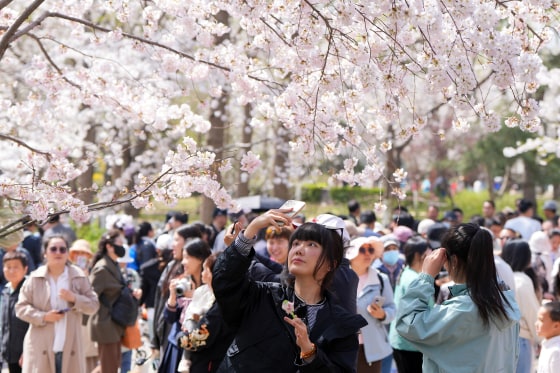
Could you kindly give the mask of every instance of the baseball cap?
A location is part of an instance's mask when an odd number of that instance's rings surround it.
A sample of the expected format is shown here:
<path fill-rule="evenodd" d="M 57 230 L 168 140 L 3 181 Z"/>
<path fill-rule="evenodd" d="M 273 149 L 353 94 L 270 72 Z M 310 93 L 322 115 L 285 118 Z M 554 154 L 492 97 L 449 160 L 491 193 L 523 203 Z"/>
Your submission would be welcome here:
<path fill-rule="evenodd" d="M 429 242 L 429 246 L 433 249 L 437 249 L 441 247 L 441 240 L 448 229 L 447 225 L 443 223 L 435 223 L 428 228 L 427 233 L 427 238 Z"/>
<path fill-rule="evenodd" d="M 556 201 L 552 200 L 549 200 L 545 202 L 543 206 L 543 210 L 546 210 L 557 211 L 557 205 Z"/>
<path fill-rule="evenodd" d="M 414 231 L 408 227 L 406 226 L 397 226 L 393 231 L 393 235 L 401 242 L 406 242 L 410 237 L 414 235 Z"/>
<path fill-rule="evenodd" d="M 401 245 L 398 239 L 392 234 L 389 234 L 381 237 L 381 241 L 383 242 L 383 247 L 386 248 L 392 245 L 394 245 L 398 248 L 400 248 L 400 244 Z"/>

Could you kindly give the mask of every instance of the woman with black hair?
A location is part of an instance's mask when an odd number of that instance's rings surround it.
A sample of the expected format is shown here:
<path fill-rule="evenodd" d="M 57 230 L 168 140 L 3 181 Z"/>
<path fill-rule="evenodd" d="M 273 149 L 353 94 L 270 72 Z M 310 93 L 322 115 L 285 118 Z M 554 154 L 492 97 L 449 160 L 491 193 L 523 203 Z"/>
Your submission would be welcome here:
<path fill-rule="evenodd" d="M 396 327 L 397 332 L 423 353 L 423 370 L 429 372 L 514 372 L 519 349 L 517 340 L 519 333 L 519 311 L 512 291 L 503 289 L 498 280 L 494 262 L 492 238 L 490 232 L 474 224 L 470 223 L 451 228 L 443 238 L 441 248 L 433 251 L 424 261 L 420 275 L 412 282 L 401 300 L 397 314 Z M 440 271 L 443 265 L 449 273 L 449 277 L 457 284 L 450 287 L 451 298 L 432 308 L 428 305 L 434 296 L 434 278 Z"/>
<path fill-rule="evenodd" d="M 515 297 L 521 313 L 519 341 L 520 351 L 517 367 L 517 373 L 522 373 L 531 372 L 534 347 L 537 340 L 536 324 L 540 303 L 536 294 L 540 291 L 538 278 L 531 264 L 532 253 L 528 242 L 520 239 L 508 241 L 502 250 L 501 256 L 510 266 L 514 272 L 515 288 Z"/>
<path fill-rule="evenodd" d="M 169 286 L 169 295 L 163 311 L 163 316 L 165 320 L 171 327 L 168 337 L 166 348 L 164 352 L 158 372 L 163 373 L 174 373 L 178 371 L 180 360 L 181 362 L 182 351 L 178 343 L 178 337 L 181 330 L 183 318 L 182 314 L 187 308 L 192 299 L 194 291 L 202 285 L 202 279 L 203 263 L 212 253 L 210 248 L 207 242 L 199 238 L 195 238 L 185 243 L 182 258 L 182 262 L 184 273 L 180 276 L 170 281 Z"/>
<path fill-rule="evenodd" d="M 418 276 L 421 271 L 424 260 L 432 251 L 426 239 L 420 236 L 413 236 L 407 240 L 404 246 L 406 265 L 401 274 L 397 282 L 394 295 L 394 302 L 398 311 L 401 308 L 400 301 L 410 285 Z M 408 341 L 399 335 L 395 328 L 395 320 L 390 325 L 389 337 L 391 346 L 393 347 L 393 354 L 399 373 L 421 373 L 423 357 L 420 351 Z M 434 298 L 433 296 L 427 300 L 430 308 L 434 303 Z"/>
<path fill-rule="evenodd" d="M 360 315 L 352 314 L 334 301 L 329 288 L 335 272 L 343 258 L 342 231 L 315 223 L 304 223 L 295 230 L 290 239 L 286 271 L 287 280 L 284 284 L 254 281 L 246 274 L 255 253 L 253 247 L 259 230 L 271 226 L 278 228 L 291 224 L 291 220 L 279 210 L 272 210 L 253 219 L 246 229 L 238 234 L 234 241 L 217 260 L 213 270 L 212 288 L 225 321 L 231 327 L 237 329 L 235 341 L 231 344 L 218 372 L 268 372 L 272 373 L 329 371 L 334 372 L 355 372 L 359 347 L 357 333 L 367 323 Z"/>

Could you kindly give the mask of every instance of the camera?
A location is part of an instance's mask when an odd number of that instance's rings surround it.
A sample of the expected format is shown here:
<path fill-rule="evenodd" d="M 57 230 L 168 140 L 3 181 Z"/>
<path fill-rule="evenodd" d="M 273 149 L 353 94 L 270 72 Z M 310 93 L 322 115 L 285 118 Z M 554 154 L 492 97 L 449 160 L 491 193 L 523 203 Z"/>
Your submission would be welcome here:
<path fill-rule="evenodd" d="M 189 290 L 191 290 L 191 283 L 190 279 L 186 278 L 181 278 L 178 282 L 175 289 L 177 296 L 184 296 L 185 292 Z"/>

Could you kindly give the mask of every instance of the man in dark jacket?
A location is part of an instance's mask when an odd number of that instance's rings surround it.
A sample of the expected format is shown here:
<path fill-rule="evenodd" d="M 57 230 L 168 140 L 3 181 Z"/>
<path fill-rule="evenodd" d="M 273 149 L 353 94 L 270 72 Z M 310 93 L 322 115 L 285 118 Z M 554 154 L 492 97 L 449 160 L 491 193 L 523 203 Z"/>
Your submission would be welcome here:
<path fill-rule="evenodd" d="M 1 356 L 1 360 L 7 363 L 10 373 L 18 372 L 22 371 L 19 362 L 23 352 L 23 343 L 29 324 L 16 317 L 15 312 L 15 305 L 18 301 L 19 293 L 23 283 L 28 267 L 26 255 L 17 251 L 13 251 L 6 254 L 3 259 L 3 272 L 7 282 L 1 292 L 1 306 L 0 311 L 1 329 L 1 342 L 0 346 Z"/>

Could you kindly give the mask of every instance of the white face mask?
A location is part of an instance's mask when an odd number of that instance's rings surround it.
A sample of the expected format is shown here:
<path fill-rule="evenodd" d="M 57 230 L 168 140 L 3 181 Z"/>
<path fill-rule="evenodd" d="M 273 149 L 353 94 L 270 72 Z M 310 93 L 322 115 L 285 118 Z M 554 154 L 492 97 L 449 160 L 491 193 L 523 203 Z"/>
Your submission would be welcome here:
<path fill-rule="evenodd" d="M 88 256 L 82 255 L 80 255 L 76 257 L 76 265 L 81 268 L 84 269 L 86 269 L 89 261 Z"/>

